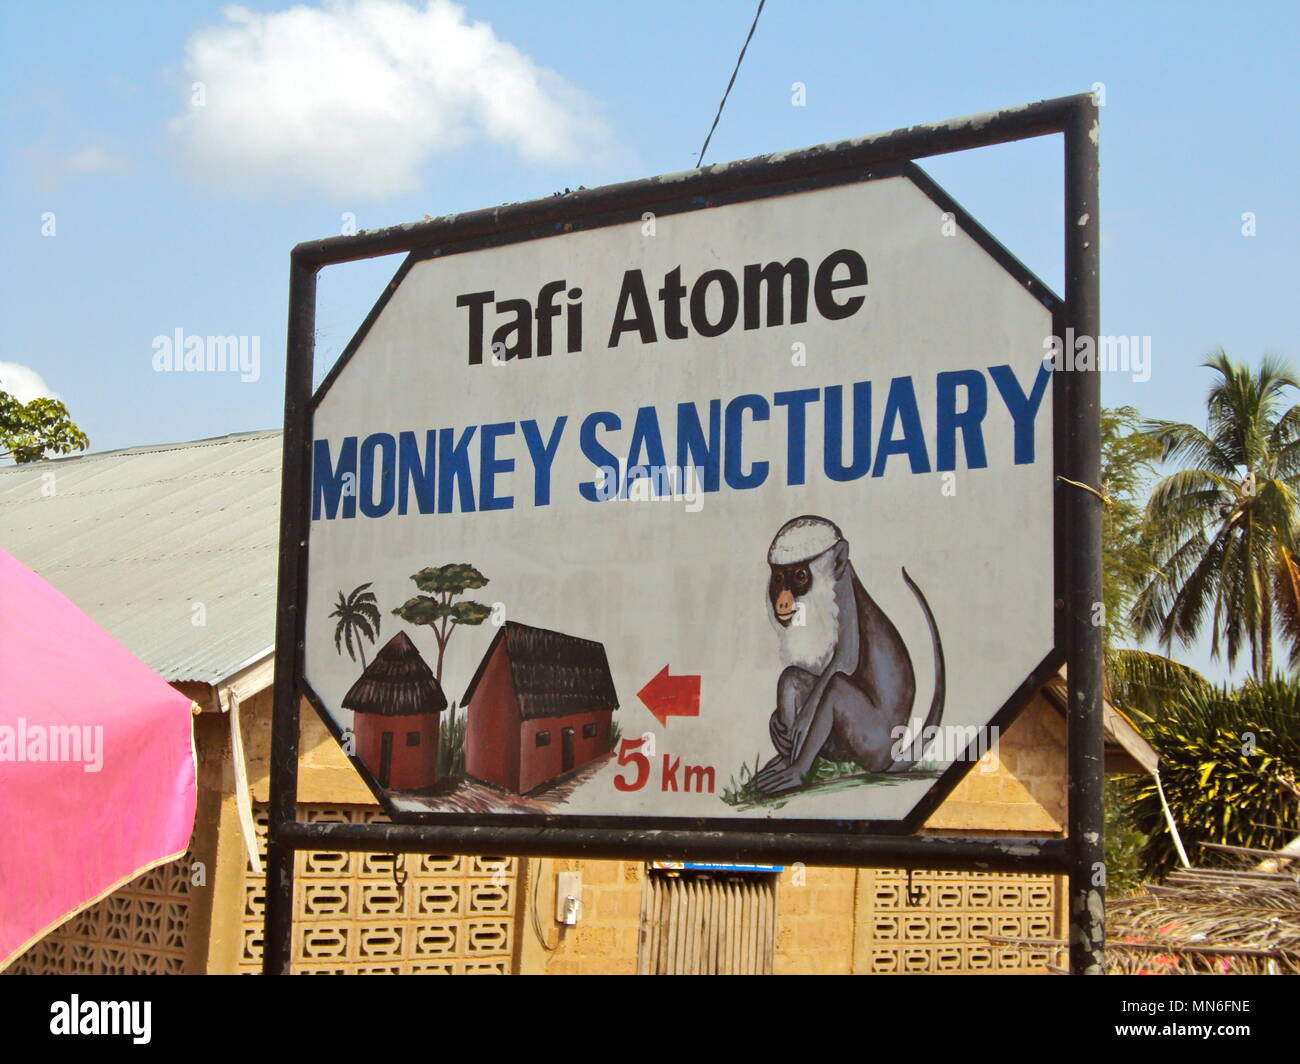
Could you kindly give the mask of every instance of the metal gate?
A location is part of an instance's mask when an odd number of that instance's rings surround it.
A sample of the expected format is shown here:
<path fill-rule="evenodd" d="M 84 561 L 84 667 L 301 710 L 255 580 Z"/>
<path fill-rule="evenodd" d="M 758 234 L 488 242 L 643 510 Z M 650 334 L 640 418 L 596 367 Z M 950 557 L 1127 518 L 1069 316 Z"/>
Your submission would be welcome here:
<path fill-rule="evenodd" d="M 775 948 L 777 878 L 775 874 L 683 870 L 679 871 L 651 871 L 646 877 L 643 899 L 637 974 L 772 974 Z"/>

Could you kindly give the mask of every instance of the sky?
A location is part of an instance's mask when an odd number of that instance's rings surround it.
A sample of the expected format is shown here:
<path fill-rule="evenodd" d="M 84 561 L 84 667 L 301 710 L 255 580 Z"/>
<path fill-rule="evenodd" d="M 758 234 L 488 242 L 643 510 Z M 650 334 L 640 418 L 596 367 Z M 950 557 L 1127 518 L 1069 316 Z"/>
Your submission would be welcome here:
<path fill-rule="evenodd" d="M 2 1 L 0 5 L 0 385 L 25 398 L 42 393 L 62 398 L 96 450 L 207 437 L 280 425 L 289 251 L 297 242 L 693 167 L 752 18 L 754 3 L 659 0 L 656 4 L 374 1 L 303 4 L 127 0 L 118 4 Z M 1105 373 L 1103 401 L 1137 406 L 1147 416 L 1202 422 L 1210 374 L 1199 365 L 1219 345 L 1241 361 L 1272 353 L 1298 364 L 1297 296 L 1300 6 L 1293 2 L 845 3 L 768 1 L 704 161 L 724 161 L 1080 92 L 1095 92 L 1101 107 L 1102 334 L 1150 337 L 1150 374 Z M 924 168 L 1051 287 L 1061 290 L 1061 157 L 1059 137 L 927 160 Z M 398 264 L 390 258 L 326 270 L 319 285 L 317 379 L 349 340 Z M 159 371 L 157 354 L 179 334 L 245 337 L 246 371 L 221 375 Z"/>

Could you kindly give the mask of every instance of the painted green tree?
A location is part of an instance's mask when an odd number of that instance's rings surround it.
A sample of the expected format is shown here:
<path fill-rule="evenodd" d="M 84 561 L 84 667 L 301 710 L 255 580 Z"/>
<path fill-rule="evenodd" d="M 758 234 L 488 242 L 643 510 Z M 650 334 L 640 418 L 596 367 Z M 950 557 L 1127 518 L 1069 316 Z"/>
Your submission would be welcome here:
<path fill-rule="evenodd" d="M 51 455 L 61 455 L 83 450 L 90 444 L 88 438 L 71 419 L 64 403 L 51 398 L 38 397 L 24 404 L 5 391 L 0 390 L 0 458 L 11 457 L 16 464 L 39 461 Z"/>
<path fill-rule="evenodd" d="M 380 630 L 380 614 L 374 593 L 368 590 L 372 583 L 367 582 L 346 595 L 340 589 L 336 606 L 329 616 L 338 619 L 335 632 L 336 651 L 341 655 L 345 644 L 351 660 L 355 661 L 359 652 L 363 669 L 367 668 L 364 653 L 364 641 L 376 642 Z"/>
<path fill-rule="evenodd" d="M 409 624 L 428 627 L 433 633 L 438 649 L 435 678 L 441 683 L 445 651 L 457 625 L 480 625 L 491 613 L 491 608 L 473 600 L 455 601 L 467 591 L 482 588 L 489 580 L 471 564 L 453 563 L 447 565 L 425 568 L 410 577 L 419 590 L 424 593 L 411 598 L 391 612 Z"/>

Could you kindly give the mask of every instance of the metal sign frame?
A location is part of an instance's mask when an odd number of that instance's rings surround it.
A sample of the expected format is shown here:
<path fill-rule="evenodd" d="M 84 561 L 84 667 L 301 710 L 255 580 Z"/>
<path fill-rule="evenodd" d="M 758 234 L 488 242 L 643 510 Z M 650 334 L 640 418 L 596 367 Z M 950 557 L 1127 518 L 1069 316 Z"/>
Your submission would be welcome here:
<path fill-rule="evenodd" d="M 756 831 L 752 823 L 683 819 L 680 829 L 605 817 L 478 817 L 428 813 L 422 823 L 360 825 L 300 822 L 297 818 L 298 727 L 301 698 L 320 705 L 304 679 L 306 573 L 310 514 L 316 278 L 323 267 L 406 251 L 409 259 L 323 384 L 327 388 L 410 265 L 421 259 L 639 219 L 646 209 L 661 215 L 903 173 L 963 223 L 961 227 L 1052 312 L 1055 335 L 1097 336 L 1099 317 L 1098 115 L 1094 99 L 1085 94 L 730 164 L 428 221 L 300 244 L 291 253 L 264 953 L 265 973 L 288 974 L 291 948 L 294 852 L 302 849 L 746 862 L 759 858 L 830 865 L 1053 873 L 1069 876 L 1070 967 L 1077 973 L 1100 973 L 1104 962 L 1102 632 L 1092 619 L 1101 595 L 1101 497 L 1078 486 L 1098 486 L 1100 478 L 1099 374 L 1057 370 L 1053 391 L 1056 648 L 989 723 L 1004 727 L 1063 662 L 1068 670 L 1068 837 L 1060 838 L 910 836 L 965 774 L 955 764 L 903 822 L 795 821 L 793 830 Z M 1059 302 L 913 164 L 917 159 L 1059 133 L 1065 142 L 1064 298 Z M 383 791 L 353 757 L 372 791 L 391 812 Z"/>
<path fill-rule="evenodd" d="M 648 208 L 659 217 L 804 192 L 830 189 L 899 177 L 907 179 L 1033 299 L 1050 312 L 1054 335 L 1064 336 L 1063 301 L 1021 263 L 912 160 L 864 169 L 855 166 L 754 185 L 745 184 L 708 196 L 677 196 L 668 188 L 619 211 L 569 219 L 562 231 L 575 232 L 639 223 Z M 903 819 L 884 820 L 781 817 L 776 823 L 764 817 L 683 817 L 581 814 L 560 814 L 564 828 L 613 828 L 619 830 L 761 831 L 871 835 L 909 835 L 915 833 L 960 782 L 983 753 L 982 738 L 976 735 Z M 429 260 L 492 248 L 502 248 L 540 238 L 532 228 L 503 225 L 499 230 L 462 236 L 451 231 L 435 246 L 412 249 L 312 397 L 313 414 L 362 345 L 411 269 Z M 556 824 L 556 816 L 539 813 L 477 813 L 399 809 L 364 758 L 351 753 L 349 760 L 387 815 L 396 823 L 447 826 L 547 827 Z M 1060 612 L 1056 613 L 1052 647 L 982 727 L 984 731 L 1004 732 L 1028 703 L 1065 662 Z M 1072 532 L 1060 507 L 1054 507 L 1053 520 L 1057 548 L 1053 573 L 1053 598 L 1061 598 L 1065 588 L 1064 558 L 1069 555 Z M 299 689 L 337 741 L 346 749 L 345 734 L 312 684 L 303 677 Z M 1053 439 L 1053 475 L 1066 476 L 1060 439 Z M 1059 393 L 1053 392 L 1053 428 L 1058 435 L 1065 418 Z M 662 179 L 644 184 L 661 187 Z"/>

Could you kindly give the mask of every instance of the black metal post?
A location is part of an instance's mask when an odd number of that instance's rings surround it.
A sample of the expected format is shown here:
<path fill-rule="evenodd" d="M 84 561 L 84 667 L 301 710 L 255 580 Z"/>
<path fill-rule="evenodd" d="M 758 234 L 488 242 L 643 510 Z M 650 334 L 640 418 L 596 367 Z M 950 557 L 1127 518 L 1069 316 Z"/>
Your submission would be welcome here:
<path fill-rule="evenodd" d="M 286 350 L 285 419 L 280 514 L 279 603 L 276 626 L 275 661 L 264 938 L 263 974 L 289 974 L 292 947 L 294 847 L 283 839 L 284 827 L 297 820 L 297 775 L 300 695 L 296 678 L 302 675 L 304 628 L 301 604 L 305 597 L 307 542 L 306 512 L 301 500 L 306 497 L 310 464 L 310 409 L 315 326 L 316 270 L 295 254 L 291 259 L 288 326 Z"/>
<path fill-rule="evenodd" d="M 1066 451 L 1067 477 L 1076 483 L 1057 485 L 1076 547 L 1068 563 L 1068 588 L 1066 593 L 1068 784 L 1070 858 L 1069 889 L 1070 970 L 1075 974 L 1104 974 L 1105 898 L 1104 829 L 1103 638 L 1101 528 L 1101 498 L 1077 484 L 1100 490 L 1100 376 L 1095 360 L 1092 367 L 1061 372 L 1056 381 L 1072 392 Z M 1097 107 L 1090 97 L 1079 97 L 1065 127 L 1065 280 L 1066 321 L 1077 337 L 1091 338 L 1095 357 L 1100 321 L 1099 276 L 1099 128 Z"/>
<path fill-rule="evenodd" d="M 316 823 L 284 824 L 280 839 L 296 848 L 335 851 L 454 853 L 599 859 L 640 858 L 743 862 L 763 848 L 778 848 L 784 862 L 847 867 L 894 867 L 901 863 L 913 868 L 1060 874 L 1069 858 L 1069 841 L 1055 838 L 910 836 L 885 836 L 678 830 L 629 830 L 617 828 L 431 827 L 421 825 Z"/>

